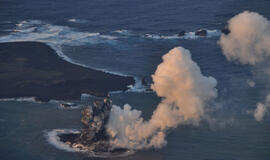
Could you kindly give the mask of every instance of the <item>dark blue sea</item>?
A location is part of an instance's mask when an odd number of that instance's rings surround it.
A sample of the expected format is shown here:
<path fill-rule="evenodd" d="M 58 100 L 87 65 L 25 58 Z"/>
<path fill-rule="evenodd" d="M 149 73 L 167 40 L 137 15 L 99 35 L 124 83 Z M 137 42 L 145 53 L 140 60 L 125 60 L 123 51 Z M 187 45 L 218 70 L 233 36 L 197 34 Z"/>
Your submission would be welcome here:
<path fill-rule="evenodd" d="M 45 43 L 54 49 L 58 55 L 69 62 L 99 70 L 116 74 L 133 76 L 137 82 L 134 88 L 128 92 L 117 92 L 111 94 L 113 103 L 121 106 L 127 103 L 137 109 L 141 110 L 144 118 L 149 118 L 160 100 L 153 92 L 145 92 L 139 81 L 144 77 L 150 77 L 155 71 L 158 64 L 162 61 L 161 57 L 175 47 L 181 46 L 191 51 L 192 58 L 200 67 L 204 75 L 213 77 L 217 79 L 218 97 L 216 101 L 220 108 L 213 116 L 218 120 L 218 124 L 210 125 L 203 122 L 198 126 L 183 125 L 169 131 L 167 138 L 168 144 L 163 148 L 138 151 L 134 154 L 126 157 L 112 158 L 113 159 L 144 160 L 270 160 L 270 116 L 267 112 L 262 122 L 256 122 L 251 112 L 256 108 L 257 102 L 263 101 L 270 88 L 269 81 L 253 73 L 257 71 L 255 67 L 228 62 L 222 52 L 218 42 L 222 30 L 229 19 L 235 15 L 247 10 L 257 12 L 270 20 L 270 0 L 144 0 L 24 0 L 0 0 L 0 42 L 36 41 Z M 70 152 L 56 148 L 48 142 L 47 131 L 58 128 L 77 129 L 81 128 L 80 119 L 80 109 L 59 109 L 57 102 L 43 103 L 33 102 L 31 98 L 26 99 L 14 100 L 1 99 L 0 104 L 0 160 L 83 160 L 98 159 L 82 153 Z M 205 37 L 197 37 L 193 34 L 200 29 L 206 29 L 209 34 Z M 180 39 L 177 34 L 183 30 L 188 34 Z M 255 87 L 251 87 L 247 84 L 251 80 L 256 82 Z"/>

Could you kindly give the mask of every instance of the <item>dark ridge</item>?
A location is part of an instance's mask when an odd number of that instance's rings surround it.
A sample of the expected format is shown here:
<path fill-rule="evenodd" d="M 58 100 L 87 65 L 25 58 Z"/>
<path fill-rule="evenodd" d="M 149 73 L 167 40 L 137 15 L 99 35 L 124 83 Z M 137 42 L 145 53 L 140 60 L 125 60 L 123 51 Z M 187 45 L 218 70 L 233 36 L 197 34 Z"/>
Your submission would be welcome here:
<path fill-rule="evenodd" d="M 86 107 L 81 110 L 82 115 L 81 122 L 84 126 L 80 129 L 80 133 L 67 133 L 56 135 L 59 137 L 60 141 L 66 144 L 75 149 L 98 153 L 111 153 L 118 154 L 123 153 L 128 151 L 128 149 L 124 148 L 116 148 L 110 145 L 110 137 L 107 132 L 105 127 L 107 124 L 109 119 L 109 115 L 112 107 L 112 101 L 108 98 L 106 98 L 102 101 L 95 101 L 92 106 L 84 106 Z"/>
<path fill-rule="evenodd" d="M 50 99 L 63 100 L 79 100 L 81 93 L 86 93 L 97 96 L 106 96 L 109 91 L 126 90 L 128 85 L 134 85 L 135 82 L 133 77 L 126 77 L 103 72 L 72 64 L 60 58 L 51 47 L 41 42 L 11 42 L 9 43 L 0 43 L 0 98 L 27 97 L 36 97 L 37 100 L 42 101 L 49 101 Z"/>

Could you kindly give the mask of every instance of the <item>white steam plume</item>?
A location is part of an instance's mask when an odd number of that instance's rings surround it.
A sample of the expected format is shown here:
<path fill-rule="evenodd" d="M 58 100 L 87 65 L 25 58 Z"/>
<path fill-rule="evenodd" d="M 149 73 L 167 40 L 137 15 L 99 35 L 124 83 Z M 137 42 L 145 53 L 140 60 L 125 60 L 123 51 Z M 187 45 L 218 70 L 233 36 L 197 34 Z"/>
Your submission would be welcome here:
<path fill-rule="evenodd" d="M 260 122 L 262 121 L 264 116 L 268 109 L 269 107 L 270 109 L 270 94 L 268 95 L 267 95 L 264 103 L 259 102 L 257 105 L 256 110 L 254 112 L 254 118 L 257 119 L 255 120 Z"/>
<path fill-rule="evenodd" d="M 159 148 L 167 144 L 165 139 L 166 131 L 171 128 L 175 128 L 179 125 L 185 123 L 196 125 L 198 125 L 200 121 L 205 115 L 205 107 L 209 101 L 217 96 L 217 92 L 216 88 L 217 82 L 213 77 L 207 77 L 203 76 L 198 65 L 191 59 L 190 52 L 182 47 L 178 47 L 173 49 L 163 56 L 163 62 L 158 66 L 154 75 L 152 75 L 153 81 L 151 88 L 163 99 L 157 107 L 149 121 L 144 120 L 141 116 L 141 111 L 136 110 L 132 110 L 129 104 L 124 105 L 123 109 L 114 105 L 112 108 L 107 128 L 108 133 L 111 137 L 111 144 L 116 147 L 121 147 L 133 149 L 138 149 L 154 147 Z"/>
<path fill-rule="evenodd" d="M 258 13 L 246 11 L 239 14 L 232 18 L 228 22 L 228 27 L 230 31 L 229 35 L 222 34 L 219 43 L 222 47 L 223 53 L 229 61 L 238 61 L 243 64 L 249 64 L 254 65 L 258 63 L 263 61 L 264 59 L 270 55 L 270 21 Z"/>
<path fill-rule="evenodd" d="M 253 80 L 249 79 L 245 82 L 247 82 L 248 86 L 252 88 L 255 87 L 256 84 Z"/>
<path fill-rule="evenodd" d="M 222 34 L 219 43 L 220 44 L 224 54 L 229 61 L 237 61 L 243 64 L 255 65 L 261 67 L 263 67 L 257 64 L 261 64 L 270 56 L 270 21 L 263 16 L 257 13 L 253 12 L 246 11 L 239 14 L 232 18 L 228 22 L 228 27 L 230 31 L 229 35 Z M 270 95 L 268 95 L 264 103 L 259 102 L 254 112 L 254 118 L 258 121 L 262 121 L 265 114 L 270 105 Z M 254 87 L 256 82 L 248 80 L 247 82 L 250 87 Z"/>
<path fill-rule="evenodd" d="M 260 103 L 258 103 L 257 106 L 256 110 L 254 112 L 254 119 L 255 117 L 256 121 L 260 121 L 258 122 L 262 121 L 263 118 L 265 114 L 266 110 L 266 106 L 264 104 Z"/>

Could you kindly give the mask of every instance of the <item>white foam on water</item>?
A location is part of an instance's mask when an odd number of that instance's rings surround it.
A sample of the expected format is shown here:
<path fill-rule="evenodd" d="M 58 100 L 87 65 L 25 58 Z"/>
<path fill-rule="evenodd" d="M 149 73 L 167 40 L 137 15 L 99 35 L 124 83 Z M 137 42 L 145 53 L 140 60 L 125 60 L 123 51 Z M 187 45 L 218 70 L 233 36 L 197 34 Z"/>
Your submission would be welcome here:
<path fill-rule="evenodd" d="M 70 18 L 72 19 L 68 19 L 67 21 L 73 23 L 87 23 L 88 21 L 84 19 L 82 19 Z"/>
<path fill-rule="evenodd" d="M 62 26 L 54 25 L 37 20 L 28 20 L 26 21 L 20 21 L 12 31 L 10 34 L 6 35 L 0 37 L 0 43 L 9 42 L 33 41 L 45 43 L 55 50 L 58 55 L 63 59 L 73 64 L 79 65 L 87 68 L 91 68 L 108 73 L 123 76 L 130 76 L 117 72 L 109 71 L 105 69 L 97 68 L 79 63 L 74 61 L 65 55 L 62 50 L 62 45 L 73 46 L 79 46 L 88 44 L 107 43 L 116 42 L 117 36 L 105 35 L 99 33 L 81 32 L 75 30 L 66 26 Z"/>
<path fill-rule="evenodd" d="M 68 19 L 69 22 L 76 22 L 78 20 L 74 19 Z"/>
<path fill-rule="evenodd" d="M 119 38 L 115 36 L 105 35 L 100 35 L 101 38 L 112 40 L 118 39 Z"/>
<path fill-rule="evenodd" d="M 13 32 L 8 35 L 2 36 L 0 38 L 0 42 L 7 42 L 28 41 L 35 41 L 53 44 L 54 45 L 61 45 L 78 46 L 90 43 L 91 44 L 99 43 L 105 39 L 105 40 L 111 40 L 112 38 L 108 36 L 108 39 L 107 39 L 106 35 L 102 35 L 99 33 L 80 32 L 66 26 L 62 26 L 54 25 L 37 20 L 31 20 L 27 21 L 22 21 L 17 24 L 13 31 Z"/>
<path fill-rule="evenodd" d="M 110 91 L 109 93 L 110 95 L 113 94 L 117 94 L 125 92 L 121 90 L 117 90 L 119 91 Z"/>
<path fill-rule="evenodd" d="M 183 39 L 196 39 L 200 36 L 196 36 L 195 33 L 196 32 L 187 32 L 183 37 Z"/>
<path fill-rule="evenodd" d="M 63 104 L 72 104 L 70 102 L 67 102 L 63 103 L 59 103 L 58 106 L 59 109 L 67 110 L 78 109 L 82 108 L 84 106 L 80 104 L 72 105 L 68 107 L 63 106 Z"/>
<path fill-rule="evenodd" d="M 75 31 L 75 30 L 70 28 L 66 26 L 59 26 L 46 23 L 36 20 L 31 20 L 27 21 L 23 21 L 17 24 L 13 31 L 9 35 L 1 36 L 0 38 L 0 42 L 8 42 L 29 41 L 33 41 L 42 42 L 53 45 L 61 45 L 78 46 L 83 45 L 89 43 L 100 43 L 98 42 L 103 40 L 102 39 L 106 39 L 106 37 L 102 37 L 100 40 L 100 33 L 92 33 Z M 111 40 L 111 37 L 110 39 L 107 40 Z"/>
<path fill-rule="evenodd" d="M 162 38 L 163 36 L 162 35 L 154 34 L 146 34 L 142 36 L 145 38 L 158 39 L 164 39 Z"/>
<path fill-rule="evenodd" d="M 208 32 L 207 37 L 216 37 L 221 36 L 221 33 L 223 33 L 219 30 L 215 29 L 213 30 L 207 30 L 207 34 Z"/>
<path fill-rule="evenodd" d="M 109 92 L 109 94 L 117 94 L 127 92 L 145 92 L 146 90 L 142 84 L 140 79 L 136 77 L 134 77 L 135 83 L 136 84 L 127 86 L 129 88 L 127 89 L 129 90 L 125 91 L 120 90 L 114 91 Z"/>
<path fill-rule="evenodd" d="M 21 21 L 15 25 L 19 27 L 22 26 L 26 23 L 28 22 L 26 21 Z"/>
<path fill-rule="evenodd" d="M 115 33 L 128 36 L 130 35 L 134 35 L 131 33 L 131 31 L 124 29 L 118 29 L 120 30 L 116 30 L 112 32 Z"/>
<path fill-rule="evenodd" d="M 23 29 L 15 29 L 12 31 L 17 32 L 29 33 L 35 31 L 36 27 L 29 27 L 31 28 Z"/>
<path fill-rule="evenodd" d="M 207 35 L 205 36 L 197 36 L 196 37 L 195 32 L 186 32 L 184 36 L 178 36 L 178 34 L 171 35 L 167 35 L 153 34 L 146 34 L 141 37 L 152 39 L 158 39 L 156 40 L 163 39 L 167 40 L 180 39 L 195 39 L 202 38 L 207 37 L 205 38 L 217 37 L 221 35 L 221 31 L 217 30 L 207 30 Z"/>
<path fill-rule="evenodd" d="M 113 94 L 117 94 L 125 92 L 130 92 L 145 93 L 151 93 L 154 91 L 147 91 L 147 89 L 150 89 L 148 87 L 143 85 L 142 82 L 142 80 L 137 77 L 134 77 L 135 83 L 136 84 L 127 86 L 128 88 L 128 90 L 126 91 L 118 90 L 120 91 L 112 91 L 108 93 Z"/>
<path fill-rule="evenodd" d="M 86 151 L 78 149 L 79 148 L 73 148 L 69 145 L 65 143 L 60 141 L 60 139 L 58 135 L 63 134 L 77 134 L 81 133 L 77 130 L 73 129 L 56 129 L 49 131 L 45 131 L 45 135 L 47 139 L 48 142 L 52 145 L 61 150 L 67 151 L 70 152 L 86 152 Z"/>
<path fill-rule="evenodd" d="M 2 102 L 8 101 L 6 102 L 10 101 L 23 102 L 28 102 L 39 103 L 43 103 L 39 101 L 37 101 L 35 97 L 18 97 L 16 98 L 0 98 L 0 101 L 4 101 Z"/>
<path fill-rule="evenodd" d="M 125 157 L 133 154 L 136 152 L 133 150 L 128 150 L 125 152 L 117 154 L 119 153 L 114 154 L 116 153 L 104 152 L 93 152 L 89 153 L 89 157 L 93 157 L 104 158 L 112 158 L 121 157 Z"/>
<path fill-rule="evenodd" d="M 146 88 L 147 90 L 146 85 L 145 87 L 142 83 L 142 80 L 136 77 L 133 79 L 135 79 L 135 83 L 133 87 L 133 85 L 130 85 L 128 90 L 126 91 L 129 92 L 137 92 L 141 93 L 142 92 L 146 92 Z"/>
<path fill-rule="evenodd" d="M 65 134 L 79 134 L 80 132 L 79 130 L 73 129 L 54 129 L 50 131 L 44 131 L 46 137 L 48 142 L 52 145 L 58 149 L 63 150 L 69 152 L 77 152 L 86 153 L 91 157 L 109 158 L 114 157 L 124 157 L 135 153 L 135 151 L 131 150 L 127 150 L 127 151 L 122 153 L 116 154 L 108 152 L 92 152 L 88 150 L 84 150 L 79 148 L 73 147 L 70 146 L 70 145 L 60 141 L 60 139 L 58 135 Z"/>

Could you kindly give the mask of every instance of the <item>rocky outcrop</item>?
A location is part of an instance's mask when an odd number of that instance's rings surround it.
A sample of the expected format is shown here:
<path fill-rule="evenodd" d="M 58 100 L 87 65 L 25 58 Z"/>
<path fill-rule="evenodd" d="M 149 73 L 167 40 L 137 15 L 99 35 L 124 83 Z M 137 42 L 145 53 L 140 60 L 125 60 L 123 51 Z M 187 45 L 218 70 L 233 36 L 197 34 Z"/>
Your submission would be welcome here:
<path fill-rule="evenodd" d="M 228 26 L 225 26 L 221 31 L 222 33 L 226 35 L 230 34 L 230 30 L 229 30 Z"/>
<path fill-rule="evenodd" d="M 179 37 L 181 37 L 185 36 L 185 31 L 180 31 L 178 34 Z"/>
<path fill-rule="evenodd" d="M 61 141 L 69 145 L 74 148 L 79 149 L 86 151 L 99 152 L 113 152 L 113 151 L 110 146 L 109 141 L 109 136 L 107 135 L 105 126 L 108 121 L 109 116 L 112 105 L 112 101 L 110 99 L 106 98 L 105 97 L 104 101 L 95 101 L 92 106 L 88 106 L 81 110 L 82 115 L 81 122 L 83 126 L 81 130 L 80 134 L 65 134 L 59 135 Z"/>
<path fill-rule="evenodd" d="M 82 144 L 86 144 L 86 145 L 94 142 L 104 140 L 108 140 L 108 136 L 107 136 L 105 128 L 105 124 L 107 123 L 112 104 L 111 100 L 105 97 L 104 102 L 98 101 L 94 102 L 92 107 L 87 107 L 85 108 L 81 111 L 82 115 L 81 121 L 83 125 L 83 129 L 82 127 L 81 132 L 80 140 Z"/>
<path fill-rule="evenodd" d="M 141 83 L 142 81 L 142 85 L 146 86 L 150 86 L 152 82 L 152 78 L 150 77 L 143 77 Z"/>
<path fill-rule="evenodd" d="M 201 29 L 195 32 L 196 37 L 197 36 L 207 36 L 207 30 L 205 29 Z"/>

